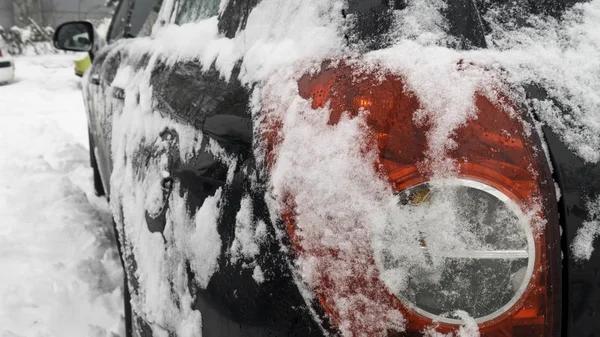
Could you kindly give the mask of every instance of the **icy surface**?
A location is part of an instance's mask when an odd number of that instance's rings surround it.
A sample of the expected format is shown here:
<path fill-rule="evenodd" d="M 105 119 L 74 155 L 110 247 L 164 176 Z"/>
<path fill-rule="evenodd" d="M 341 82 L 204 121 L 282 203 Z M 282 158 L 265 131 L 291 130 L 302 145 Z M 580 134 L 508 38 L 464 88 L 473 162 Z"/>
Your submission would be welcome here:
<path fill-rule="evenodd" d="M 73 74 L 73 61 L 81 55 L 16 58 L 16 82 L 0 88 L 0 335 L 15 337 L 45 336 L 50 337 L 111 337 L 123 335 L 122 314 L 122 271 L 115 244 L 111 219 L 107 203 L 93 194 L 92 173 L 89 162 L 86 120 L 80 88 L 80 79 Z"/>
<path fill-rule="evenodd" d="M 589 201 L 586 206 L 589 214 L 588 218 L 578 230 L 574 239 L 571 245 L 572 253 L 575 260 L 589 260 L 595 249 L 593 244 L 597 237 L 600 236 L 600 196 L 597 199 Z"/>

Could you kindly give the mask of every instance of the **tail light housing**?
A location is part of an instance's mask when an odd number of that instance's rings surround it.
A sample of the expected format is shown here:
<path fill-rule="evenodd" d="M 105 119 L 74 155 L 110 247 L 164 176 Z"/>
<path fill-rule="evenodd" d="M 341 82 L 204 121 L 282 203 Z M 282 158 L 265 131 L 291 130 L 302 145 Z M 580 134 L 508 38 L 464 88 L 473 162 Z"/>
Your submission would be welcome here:
<path fill-rule="evenodd" d="M 478 116 L 456 130 L 452 138 L 457 145 L 445 154 L 453 163 L 454 171 L 448 179 L 437 179 L 434 164 L 427 154 L 430 149 L 428 139 L 431 123 L 416 116 L 422 105 L 418 96 L 407 87 L 401 74 L 387 74 L 372 70 L 366 71 L 357 65 L 341 62 L 334 66 L 324 64 L 320 73 L 302 76 L 298 83 L 300 97 L 310 101 L 312 109 L 329 108 L 329 124 L 334 125 L 345 115 L 350 118 L 365 118 L 369 131 L 364 143 L 377 148 L 379 158 L 372 164 L 389 182 L 401 203 L 408 207 L 429 209 L 422 214 L 435 214 L 437 203 L 454 197 L 469 207 L 453 213 L 468 217 L 470 207 L 467 200 L 482 201 L 491 209 L 487 215 L 497 220 L 499 214 L 507 215 L 506 219 L 486 228 L 490 237 L 502 237 L 502 240 L 488 239 L 485 249 L 447 252 L 437 257 L 424 253 L 419 256 L 453 262 L 455 266 L 439 273 L 436 286 L 422 286 L 414 272 L 403 291 L 394 291 L 393 280 L 386 279 L 385 242 L 379 251 L 357 247 L 334 249 L 323 249 L 307 243 L 295 215 L 293 193 L 280 199 L 283 221 L 295 255 L 316 260 L 314 281 L 310 286 L 324 315 L 345 335 L 362 336 L 425 336 L 428 332 L 455 333 L 463 324 L 467 316 L 472 317 L 483 337 L 556 337 L 560 330 L 560 252 L 555 191 L 550 172 L 537 133 L 529 127 L 527 113 L 498 87 L 493 96 L 476 92 L 473 97 Z M 353 255 L 352 249 L 356 250 L 356 262 L 363 272 L 340 275 L 325 267 L 320 267 L 318 261 L 333 261 Z M 271 168 L 277 162 L 278 125 L 270 125 L 264 134 L 268 163 Z M 481 307 L 460 298 L 467 296 L 476 288 L 481 290 L 474 302 L 483 303 Z M 363 299 L 350 304 L 340 300 L 349 296 Z M 460 275 L 468 280 L 466 289 L 461 289 Z M 396 261 L 410 260 L 410 256 L 399 256 Z M 425 241 L 421 244 L 424 251 L 430 249 Z M 454 293 L 456 299 L 450 299 L 448 293 Z M 448 314 L 448 309 L 459 310 Z"/>

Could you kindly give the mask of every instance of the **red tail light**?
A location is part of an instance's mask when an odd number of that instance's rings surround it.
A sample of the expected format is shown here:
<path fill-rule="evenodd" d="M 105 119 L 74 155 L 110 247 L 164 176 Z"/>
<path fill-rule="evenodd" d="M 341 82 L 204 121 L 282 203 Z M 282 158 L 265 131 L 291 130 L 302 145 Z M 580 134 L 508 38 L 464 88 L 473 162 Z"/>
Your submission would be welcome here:
<path fill-rule="evenodd" d="M 1 48 L 0 51 L 0 57 L 4 56 L 3 55 Z"/>
<path fill-rule="evenodd" d="M 500 93 L 493 97 L 475 93 L 476 117 L 457 129 L 453 138 L 457 145 L 447 154 L 454 162 L 456 179 L 494 190 L 497 196 L 505 196 L 523 212 L 536 212 L 536 218 L 546 225 L 529 223 L 531 234 L 530 242 L 533 261 L 529 262 L 529 279 L 509 303 L 492 313 L 483 312 L 476 321 L 482 336 L 507 337 L 546 337 L 557 336 L 560 330 L 560 251 L 558 243 L 558 228 L 555 191 L 538 136 L 523 123 L 527 118 L 519 106 Z M 329 124 L 335 125 L 345 113 L 354 118 L 363 111 L 372 138 L 364 142 L 378 147 L 379 155 L 375 167 L 388 177 L 389 182 L 397 193 L 416 190 L 417 197 L 435 173 L 427 154 L 430 125 L 427 121 L 416 123 L 415 115 L 421 106 L 419 98 L 406 87 L 401 76 L 385 74 L 366 73 L 353 66 L 343 64 L 330 68 L 326 68 L 316 75 L 305 75 L 298 82 L 300 96 L 312 102 L 312 109 L 322 108 L 329 104 Z M 331 322 L 347 335 L 360 336 L 423 336 L 425 330 L 433 328 L 442 333 L 456 332 L 460 326 L 460 320 L 438 318 L 428 309 L 422 309 L 402 296 L 393 293 L 382 279 L 374 253 L 362 247 L 331 249 L 322 249 L 306 243 L 294 215 L 294 195 L 289 195 L 281 202 L 286 210 L 283 215 L 285 226 L 297 255 L 316 259 L 314 293 Z M 320 265 L 318 261 L 334 261 L 343 255 L 347 259 L 351 256 L 361 273 L 332 274 L 332 270 Z M 273 151 L 278 141 L 272 132 L 265 135 L 270 166 L 276 161 Z M 344 301 L 347 297 L 360 298 L 350 303 Z"/>

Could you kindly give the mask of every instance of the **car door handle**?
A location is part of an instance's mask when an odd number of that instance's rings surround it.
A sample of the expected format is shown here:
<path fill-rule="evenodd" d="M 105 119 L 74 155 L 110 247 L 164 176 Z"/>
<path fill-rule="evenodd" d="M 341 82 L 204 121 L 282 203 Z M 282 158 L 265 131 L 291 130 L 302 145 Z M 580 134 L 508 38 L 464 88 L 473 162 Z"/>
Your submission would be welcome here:
<path fill-rule="evenodd" d="M 90 82 L 95 85 L 99 85 L 100 83 L 100 78 L 98 74 L 92 74 L 90 78 Z"/>
<path fill-rule="evenodd" d="M 119 99 L 119 100 L 123 100 L 125 98 L 125 94 L 124 89 L 117 87 L 114 86 L 112 87 L 113 91 L 113 97 Z"/>

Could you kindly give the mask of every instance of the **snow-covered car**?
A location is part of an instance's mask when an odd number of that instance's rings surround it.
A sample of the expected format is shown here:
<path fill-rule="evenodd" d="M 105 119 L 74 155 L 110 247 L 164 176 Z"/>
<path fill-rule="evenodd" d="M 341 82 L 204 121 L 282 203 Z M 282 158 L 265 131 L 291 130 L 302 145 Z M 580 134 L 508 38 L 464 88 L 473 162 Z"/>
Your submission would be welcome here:
<path fill-rule="evenodd" d="M 12 82 L 14 79 L 14 71 L 15 73 L 14 61 L 3 51 L 3 47 L 0 42 L 0 84 Z"/>
<path fill-rule="evenodd" d="M 599 0 L 579 4 L 572 1 L 392 0 L 174 0 L 168 1 L 122 0 L 116 11 L 105 43 L 87 22 L 68 22 L 57 28 L 54 41 L 56 48 L 90 52 L 93 64 L 83 78 L 83 94 L 88 114 L 91 161 L 97 193 L 109 198 L 126 275 L 125 308 L 128 336 L 193 336 L 216 337 L 269 336 L 402 336 L 573 337 L 594 335 L 600 331 L 600 255 L 593 253 L 592 241 L 600 232 L 600 129 Z M 64 42 L 85 31 L 86 41 L 76 46 Z"/>
<path fill-rule="evenodd" d="M 74 61 L 75 68 L 75 72 L 76 76 L 82 77 L 85 72 L 91 65 L 91 60 L 89 56 L 90 55 L 87 55 L 81 59 L 77 60 Z"/>

